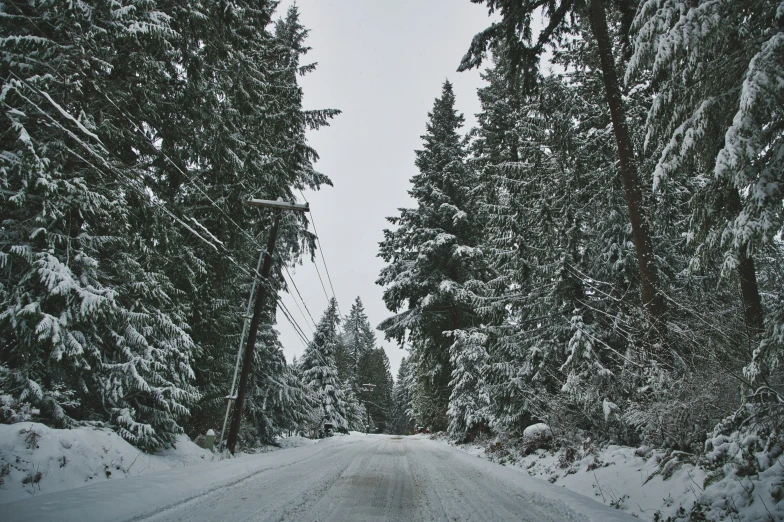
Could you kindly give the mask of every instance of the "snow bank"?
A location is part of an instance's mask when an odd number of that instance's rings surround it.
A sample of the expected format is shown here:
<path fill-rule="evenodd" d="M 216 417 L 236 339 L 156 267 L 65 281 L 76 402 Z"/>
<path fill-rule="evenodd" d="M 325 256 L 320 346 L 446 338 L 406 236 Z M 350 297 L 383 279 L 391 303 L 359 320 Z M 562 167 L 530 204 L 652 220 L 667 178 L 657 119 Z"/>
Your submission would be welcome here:
<path fill-rule="evenodd" d="M 780 462 L 758 475 L 739 476 L 737 468 L 730 466 L 718 477 L 714 478 L 704 469 L 689 462 L 689 455 L 681 452 L 666 452 L 649 449 L 614 446 L 599 448 L 588 442 L 579 451 L 572 448 L 555 451 L 539 449 L 527 455 L 525 445 L 518 447 L 512 443 L 496 445 L 487 441 L 479 444 L 457 445 L 463 451 L 520 471 L 624 511 L 642 520 L 689 520 L 689 514 L 694 508 L 708 520 L 729 520 L 745 522 L 767 522 L 773 520 L 784 520 L 784 468 Z"/>
<path fill-rule="evenodd" d="M 319 439 L 311 439 L 297 435 L 287 437 L 280 437 L 277 441 L 281 448 L 285 449 L 289 448 L 293 448 L 305 446 L 317 443 Z"/>
<path fill-rule="evenodd" d="M 187 436 L 180 436 L 173 447 L 151 454 L 145 453 L 131 445 L 112 430 L 82 427 L 74 429 L 55 429 L 39 423 L 25 422 L 7 425 L 0 424 L 0 504 L 48 493 L 76 488 L 90 484 L 131 477 L 176 468 L 184 468 L 203 463 L 221 460 L 221 456 L 207 451 L 189 440 Z M 321 441 L 298 436 L 278 438 L 280 449 L 294 448 L 316 444 Z M 238 453 L 239 459 L 279 449 L 271 446 L 265 446 Z M 355 437 L 349 436 L 335 437 L 349 442 Z"/>
<path fill-rule="evenodd" d="M 184 467 L 216 459 L 213 454 L 199 447 L 184 436 L 180 437 L 174 447 L 154 454 L 146 454 L 131 445 L 113 431 L 106 429 L 81 428 L 60 430 L 51 428 L 39 423 L 27 422 L 7 425 L 0 424 L 0 504 L 32 496 L 79 487 L 87 484 L 112 480 L 180 467 Z"/>

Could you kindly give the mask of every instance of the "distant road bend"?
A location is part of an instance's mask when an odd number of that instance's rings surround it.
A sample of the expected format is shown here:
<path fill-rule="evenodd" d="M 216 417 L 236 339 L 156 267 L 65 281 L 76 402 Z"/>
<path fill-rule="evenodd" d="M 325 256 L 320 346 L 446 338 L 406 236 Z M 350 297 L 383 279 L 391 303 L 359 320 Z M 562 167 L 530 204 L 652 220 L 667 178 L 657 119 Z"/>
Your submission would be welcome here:
<path fill-rule="evenodd" d="M 13 509 L 4 520 L 91 520 L 206 521 L 461 521 L 627 521 L 636 519 L 585 497 L 528 476 L 521 470 L 502 467 L 424 437 L 368 436 L 353 435 L 345 437 L 338 436 L 312 445 L 185 469 L 174 470 L 88 486 L 79 489 L 49 494 L 0 507 Z M 203 482 L 212 471 L 215 483 Z"/>

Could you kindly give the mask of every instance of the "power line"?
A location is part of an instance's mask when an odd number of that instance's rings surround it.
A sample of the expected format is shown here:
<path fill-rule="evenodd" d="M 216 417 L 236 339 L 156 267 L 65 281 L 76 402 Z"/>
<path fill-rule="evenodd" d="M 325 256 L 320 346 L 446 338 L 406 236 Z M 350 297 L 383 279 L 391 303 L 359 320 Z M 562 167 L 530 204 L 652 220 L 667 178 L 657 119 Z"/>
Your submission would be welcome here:
<path fill-rule="evenodd" d="M 307 312 L 314 327 L 315 327 L 317 323 L 314 319 L 303 298 L 292 276 L 287 267 L 278 254 L 278 257 L 284 269 L 286 274 L 288 274 L 289 279 Z"/>
<path fill-rule="evenodd" d="M 215 208 L 228 219 L 228 221 L 250 240 L 252 244 L 261 249 L 265 248 L 258 241 L 243 228 L 239 226 L 227 212 L 223 209 L 207 194 L 206 190 L 198 185 L 195 179 L 187 173 L 161 150 L 155 148 L 150 139 L 134 121 L 106 94 L 102 92 L 101 93 L 133 126 L 137 132 L 147 139 L 156 151 L 160 154 L 180 173 L 209 201 L 210 205 Z M 283 259 L 278 254 L 278 258 L 285 271 L 289 276 L 290 281 L 310 317 L 315 327 L 316 323 L 311 314 Z M 295 304 L 307 322 L 305 316 L 295 298 L 294 301 Z M 203 226 L 199 224 L 207 233 L 218 241 L 220 241 Z"/>
<path fill-rule="evenodd" d="M 295 299 L 294 301 L 293 301 L 300 313 L 303 318 L 304 320 L 305 318 L 305 323 L 308 328 L 311 332 L 311 334 L 315 334 L 313 329 L 307 321 L 307 319 L 301 308 Z M 304 329 L 303 332 L 304 334 Z"/>
<path fill-rule="evenodd" d="M 282 311 L 284 316 L 289 322 L 306 348 L 308 343 L 307 339 L 301 328 L 298 324 L 293 318 L 285 305 L 282 301 L 278 295 L 277 299 Z"/>
<path fill-rule="evenodd" d="M 342 316 L 342 312 L 340 310 L 338 301 L 335 293 L 330 274 L 324 255 L 324 250 L 318 234 L 313 213 L 311 209 L 311 222 L 313 226 L 316 239 L 319 248 L 319 252 L 325 269 L 332 293 L 333 298 L 335 299 L 339 315 Z M 326 295 L 326 290 L 317 266 L 316 267 L 317 273 L 325 293 Z M 308 202 L 302 190 L 299 191 L 305 201 Z"/>
<path fill-rule="evenodd" d="M 238 263 L 227 251 L 222 242 L 204 227 L 199 224 L 209 235 L 217 241 L 217 245 L 205 238 L 172 212 L 159 200 L 149 198 L 143 188 L 126 176 L 124 172 L 110 164 L 101 156 L 94 151 L 91 145 L 86 143 L 70 130 L 66 128 L 35 103 L 20 93 L 22 97 L 55 125 L 70 136 L 86 150 L 101 162 L 106 167 L 119 176 L 126 186 L 137 192 L 151 204 L 179 223 L 192 234 L 211 247 L 220 255 L 227 259 L 246 275 L 250 277 L 253 273 Z M 275 295 L 281 305 L 284 316 L 291 324 L 302 342 L 307 347 L 307 338 L 298 324 L 281 300 L 279 295 Z M 94 169 L 100 173 L 101 169 L 68 146 L 69 151 Z M 106 149 L 97 137 L 93 135 L 100 145 L 101 149 L 107 154 L 114 155 Z M 17 77 L 20 82 L 32 90 L 36 90 L 22 79 Z M 270 283 L 261 276 L 261 284 Z M 211 203 L 221 210 L 211 199 Z"/>
<path fill-rule="evenodd" d="M 119 176 L 126 186 L 139 193 L 140 196 L 184 227 L 196 237 L 212 248 L 220 255 L 225 257 L 247 275 L 251 275 L 250 271 L 243 267 L 225 250 L 225 246 L 212 234 L 208 233 L 220 243 L 216 244 L 205 238 L 177 216 L 158 200 L 152 198 L 133 180 L 129 178 L 120 170 L 110 164 L 89 145 L 70 130 L 66 128 L 34 102 L 17 91 L 19 95 L 57 127 L 66 133 L 97 159 L 107 168 Z M 101 169 L 72 149 L 66 146 L 68 150 L 78 158 L 100 173 Z M 38 90 L 11 72 L 22 84 L 35 92 Z M 97 137 L 93 135 L 99 143 L 100 147 L 107 155 L 114 156 L 100 141 Z M 49 97 L 45 96 L 50 102 L 55 103 Z"/>
<path fill-rule="evenodd" d="M 331 299 L 327 291 L 320 272 L 318 268 L 317 263 L 313 263 L 315 268 L 320 282 L 326 298 L 329 304 L 330 299 Z"/>
<path fill-rule="evenodd" d="M 92 155 L 122 179 L 125 185 L 137 192 L 152 205 L 160 210 L 184 227 L 192 234 L 234 264 L 241 272 L 250 277 L 253 273 L 238 263 L 228 252 L 223 242 L 192 217 L 188 218 L 206 232 L 217 244 L 205 238 L 166 207 L 161 201 L 149 197 L 145 190 L 116 167 L 106 162 L 104 158 L 93 150 L 92 146 L 86 143 L 70 130 L 66 128 L 34 102 L 20 93 L 20 96 L 33 106 L 56 126 L 69 135 Z M 200 187 L 196 183 L 192 177 L 187 174 L 162 151 L 157 151 L 188 180 L 195 188 L 239 230 L 256 246 L 263 248 L 248 232 L 241 227 Z M 275 295 L 281 305 L 284 316 L 294 328 L 301 341 L 307 347 L 307 337 L 279 296 Z M 14 74 L 19 82 L 45 98 L 69 119 L 74 119 L 63 110 L 45 93 L 36 89 L 25 81 Z M 149 141 L 149 139 L 125 112 L 114 103 L 107 95 L 102 93 L 107 100 Z M 306 304 L 288 269 L 280 256 L 277 256 L 306 309 Z M 77 123 L 81 130 L 96 140 L 104 153 L 114 156 L 101 142 L 99 138 Z M 100 168 L 68 147 L 70 152 L 100 173 Z M 307 323 L 307 319 L 295 299 L 295 304 L 299 309 Z M 261 277 L 261 284 L 268 283 L 265 278 Z M 315 324 L 309 310 L 310 319 Z M 256 276 L 260 276 L 256 270 Z"/>

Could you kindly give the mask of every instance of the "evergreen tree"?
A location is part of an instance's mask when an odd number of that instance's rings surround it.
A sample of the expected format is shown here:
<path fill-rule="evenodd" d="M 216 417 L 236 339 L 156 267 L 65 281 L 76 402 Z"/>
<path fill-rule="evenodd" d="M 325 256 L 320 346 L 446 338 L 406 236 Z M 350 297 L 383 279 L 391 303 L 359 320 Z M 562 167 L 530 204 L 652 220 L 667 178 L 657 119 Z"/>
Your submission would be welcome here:
<path fill-rule="evenodd" d="M 412 372 L 413 368 L 409 363 L 409 359 L 404 357 L 401 361 L 394 387 L 393 394 L 393 409 L 389 432 L 397 434 L 413 434 L 414 424 L 412 397 L 413 379 L 414 377 Z"/>
<path fill-rule="evenodd" d="M 346 380 L 350 381 L 352 388 L 356 391 L 361 380 L 358 376 L 358 368 L 362 357 L 369 351 L 375 347 L 376 340 L 364 309 L 364 306 L 359 296 L 357 297 L 348 315 L 343 322 L 342 333 L 342 337 L 345 348 L 346 372 Z"/>
<path fill-rule="evenodd" d="M 349 425 L 347 415 L 343 386 L 338 377 L 334 356 L 338 341 L 337 327 L 339 322 L 336 301 L 333 297 L 318 324 L 313 339 L 309 344 L 302 357 L 300 365 L 304 381 L 316 394 L 322 414 L 319 422 L 331 423 L 338 429 L 348 429 Z"/>
<path fill-rule="evenodd" d="M 340 339 L 340 356 L 338 368 L 341 379 L 351 391 L 353 396 L 362 403 L 365 412 L 360 429 L 364 429 L 368 414 L 375 428 L 382 432 L 386 431 L 389 413 L 391 408 L 391 398 L 393 381 L 389 368 L 389 362 L 383 349 L 376 346 L 376 339 L 367 317 L 361 299 L 357 297 L 349 313 L 343 321 Z M 363 384 L 373 384 L 365 388 Z"/>
<path fill-rule="evenodd" d="M 538 2 L 510 0 L 477 0 L 477 3 L 486 3 L 490 12 L 499 10 L 502 20 L 475 36 L 467 53 L 460 64 L 459 71 L 480 66 L 488 46 L 503 52 L 508 59 L 513 71 L 524 71 L 524 87 L 531 88 L 537 79 L 539 58 L 546 46 L 551 45 L 586 23 L 590 26 L 593 41 L 596 45 L 607 105 L 610 111 L 628 214 L 633 234 L 641 286 L 641 302 L 656 329 L 656 342 L 666 339 L 664 318 L 666 310 L 665 302 L 660 292 L 659 273 L 655 258 L 650 226 L 651 219 L 644 205 L 644 195 L 630 133 L 620 84 L 617 77 L 614 50 L 612 36 L 603 0 L 595 0 L 585 3 L 576 3 L 569 0 Z M 620 21 L 618 34 L 621 42 L 627 41 L 635 2 L 618 2 Z M 540 7 L 547 23 L 534 42 L 531 24 L 534 14 Z"/>
<path fill-rule="evenodd" d="M 784 99 L 780 89 L 772 86 L 773 78 L 783 78 L 781 32 L 782 14 L 770 2 L 752 1 L 721 4 L 673 1 L 645 1 L 635 21 L 634 54 L 628 68 L 627 80 L 649 73 L 662 100 L 651 105 L 647 115 L 645 148 L 656 159 L 654 185 L 658 187 L 669 182 L 689 187 L 693 195 L 690 237 L 697 245 L 693 268 L 710 261 L 711 253 L 720 258 L 722 275 L 728 276 L 736 267 L 746 329 L 754 343 L 762 332 L 764 315 L 754 258 L 755 252 L 768 250 L 776 257 L 780 249 L 773 239 L 783 227 L 781 185 L 783 133 L 777 128 Z M 751 371 L 756 373 L 771 363 L 763 355 Z M 700 60 L 689 59 L 698 49 Z"/>
<path fill-rule="evenodd" d="M 346 411 L 347 429 L 355 431 L 365 431 L 369 420 L 367 411 L 365 407 L 350 385 L 344 383 L 342 388 L 346 407 Z"/>
<path fill-rule="evenodd" d="M 410 194 L 417 202 L 417 209 L 400 209 L 400 216 L 387 219 L 398 228 L 384 231 L 385 239 L 381 242 L 379 255 L 388 263 L 381 273 L 377 283 L 385 287 L 384 300 L 388 309 L 396 313 L 405 306 L 405 310 L 384 321 L 379 327 L 387 336 L 403 343 L 408 336 L 418 381 L 414 402 L 418 420 L 438 430 L 446 429 L 452 370 L 449 353 L 451 343 L 443 333 L 475 325 L 479 319 L 463 285 L 466 281 L 482 279 L 483 264 L 481 251 L 476 247 L 481 236 L 481 229 L 473 212 L 471 192 L 476 180 L 472 171 L 467 168 L 465 143 L 458 132 L 464 120 L 454 107 L 455 99 L 451 84 L 447 81 L 429 116 L 423 149 L 416 152 L 416 163 L 419 173 L 413 176 Z"/>
<path fill-rule="evenodd" d="M 158 135 L 170 161 L 162 161 L 157 191 L 196 219 L 199 225 L 221 240 L 222 247 L 216 251 L 186 232 L 161 242 L 162 261 L 182 292 L 178 301 L 186 303 L 199 351 L 196 367 L 197 384 L 204 394 L 195 412 L 191 430 L 198 434 L 222 421 L 225 404 L 224 397 L 230 385 L 238 339 L 252 280 L 243 268 L 254 268 L 270 227 L 273 214 L 237 203 L 255 197 L 293 201 L 296 189 L 317 188 L 330 180 L 312 168 L 317 155 L 305 141 L 305 131 L 323 126 L 337 111 L 304 111 L 298 77 L 315 69 L 300 62 L 308 48 L 303 44 L 308 32 L 300 25 L 297 9 L 290 9 L 282 20 L 273 21 L 275 3 L 238 2 L 225 5 L 215 3 L 193 4 L 187 9 L 176 10 L 177 31 L 185 37 L 181 45 L 181 67 L 188 73 L 184 88 L 178 93 L 167 120 L 176 124 L 163 126 Z M 276 247 L 277 256 L 283 263 L 293 263 L 316 246 L 302 213 L 285 213 L 282 219 Z M 237 263 L 227 264 L 224 248 Z M 285 290 L 280 276 L 275 291 Z M 180 263 L 169 263 L 166 259 L 179 259 Z"/>
<path fill-rule="evenodd" d="M 696 301 L 691 295 L 679 296 L 679 306 L 689 310 L 697 309 L 713 331 L 701 334 L 700 348 L 722 363 L 721 371 L 742 377 L 744 408 L 723 410 L 728 419 L 716 425 L 714 436 L 734 434 L 743 450 L 750 454 L 776 446 L 782 440 L 776 423 L 781 414 L 782 395 L 766 385 L 781 380 L 780 362 L 782 352 L 781 274 L 782 246 L 779 238 L 784 224 L 782 182 L 784 147 L 782 82 L 784 78 L 784 11 L 774 3 L 762 1 L 717 2 L 643 1 L 633 25 L 634 51 L 627 70 L 627 83 L 649 84 L 658 96 L 648 109 L 644 122 L 645 140 L 641 147 L 653 162 L 653 184 L 663 199 L 672 199 L 672 194 L 684 194 L 688 224 L 682 231 L 690 246 L 689 277 L 713 283 Z"/>
<path fill-rule="evenodd" d="M 469 436 L 469 432 L 476 426 L 480 431 L 489 418 L 487 410 L 489 403 L 489 397 L 482 378 L 482 371 L 486 364 L 486 336 L 478 332 L 457 331 L 452 334 L 455 338 L 454 342 L 450 349 L 450 358 L 454 369 L 450 385 L 452 389 L 448 410 L 449 422 L 448 432 L 452 439 L 462 442 L 466 441 Z"/>
<path fill-rule="evenodd" d="M 298 76 L 315 68 L 300 63 L 307 33 L 292 8 L 281 21 L 273 22 L 275 3 L 234 2 L 223 4 L 195 1 L 186 5 L 131 1 L 80 5 L 5 3 L 0 28 L 9 37 L 4 44 L 2 97 L 11 126 L 2 133 L 0 229 L 0 263 L 9 274 L 0 285 L 0 384 L 4 394 L 35 404 L 52 423 L 104 422 L 141 447 L 160 447 L 186 428 L 192 435 L 217 426 L 223 418 L 245 302 L 253 281 L 247 276 L 265 239 L 247 231 L 269 229 L 269 217 L 239 203 L 251 197 L 293 200 L 296 189 L 317 188 L 330 180 L 312 168 L 317 155 L 305 141 L 305 131 L 325 125 L 338 111 L 303 111 Z M 282 222 L 277 252 L 289 264 L 316 247 L 303 215 L 290 212 Z"/>
<path fill-rule="evenodd" d="M 145 121 L 172 92 L 173 34 L 168 17 L 152 2 L 131 2 L 125 6 L 101 1 L 88 5 L 4 3 L 0 31 L 5 36 L 0 68 L 4 82 L 0 95 L 9 124 L 1 134 L 0 264 L 7 270 L 0 291 L 0 344 L 2 351 L 2 392 L 39 407 L 45 419 L 62 426 L 97 421 L 115 427 L 124 438 L 143 448 L 156 448 L 173 441 L 198 394 L 192 385 L 195 346 L 188 332 L 184 307 L 175 301 L 179 290 L 158 264 L 152 234 L 170 231 L 173 213 L 163 210 L 144 190 L 151 149 L 129 121 Z M 138 227 L 164 217 L 167 224 Z M 141 103 L 134 97 L 144 92 L 151 99 Z"/>
<path fill-rule="evenodd" d="M 360 357 L 357 369 L 357 385 L 359 389 L 359 396 L 365 406 L 369 416 L 372 420 L 374 426 L 381 432 L 386 432 L 392 405 L 392 396 L 393 380 L 391 375 L 389 361 L 383 348 L 372 347 L 363 353 Z M 371 384 L 369 388 L 362 385 Z"/>
<path fill-rule="evenodd" d="M 253 375 L 245 404 L 244 427 L 242 437 L 246 446 L 275 444 L 276 439 L 283 431 L 307 427 L 313 422 L 314 412 L 319 406 L 317 397 L 309 387 L 305 386 L 297 373 L 287 365 L 276 330 L 268 325 L 262 325 L 258 337 Z"/>

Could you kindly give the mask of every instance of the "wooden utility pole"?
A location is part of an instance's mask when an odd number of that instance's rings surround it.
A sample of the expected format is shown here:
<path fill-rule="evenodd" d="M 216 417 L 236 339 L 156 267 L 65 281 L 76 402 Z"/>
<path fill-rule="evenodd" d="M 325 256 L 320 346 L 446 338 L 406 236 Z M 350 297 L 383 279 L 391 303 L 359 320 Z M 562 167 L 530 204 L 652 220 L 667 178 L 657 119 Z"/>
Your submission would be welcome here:
<path fill-rule="evenodd" d="M 366 435 L 369 434 L 370 421 L 370 417 L 368 409 L 368 403 L 371 401 L 365 400 L 364 403 L 366 411 L 366 422 L 365 427 Z M 361 385 L 361 391 L 371 395 L 377 385 L 368 383 Z"/>
<path fill-rule="evenodd" d="M 282 210 L 291 210 L 303 212 L 308 212 L 310 207 L 307 203 L 303 205 L 283 202 L 280 198 L 278 201 L 260 200 L 250 200 L 246 203 L 252 206 L 275 208 L 274 220 L 269 236 L 261 274 L 262 280 L 256 297 L 248 335 L 238 389 L 235 401 L 233 414 L 227 444 L 229 451 L 234 455 L 239 432 L 246 391 L 255 355 L 255 347 L 259 325 L 267 298 L 267 291 L 271 289 L 269 284 L 274 252 Z"/>

